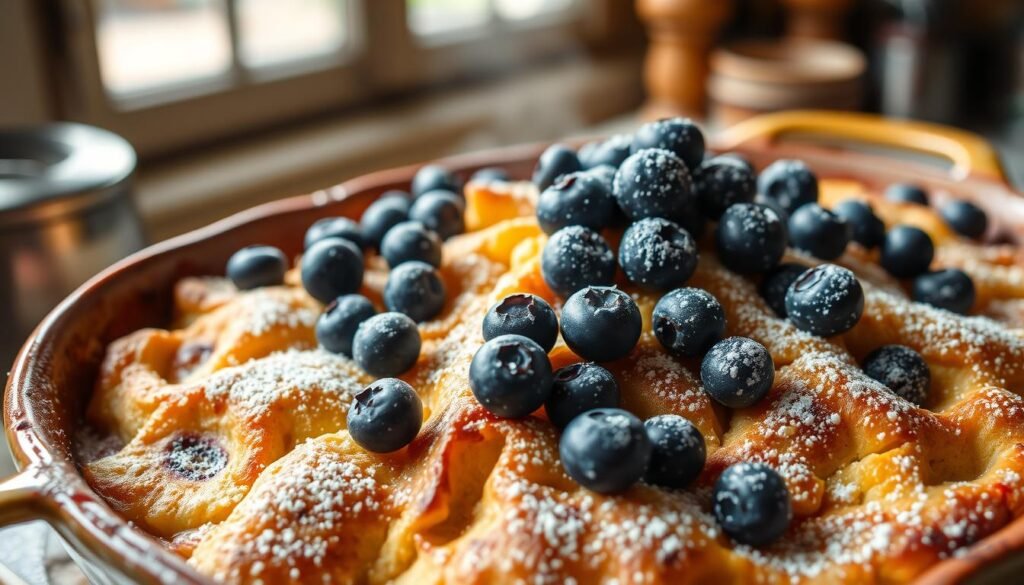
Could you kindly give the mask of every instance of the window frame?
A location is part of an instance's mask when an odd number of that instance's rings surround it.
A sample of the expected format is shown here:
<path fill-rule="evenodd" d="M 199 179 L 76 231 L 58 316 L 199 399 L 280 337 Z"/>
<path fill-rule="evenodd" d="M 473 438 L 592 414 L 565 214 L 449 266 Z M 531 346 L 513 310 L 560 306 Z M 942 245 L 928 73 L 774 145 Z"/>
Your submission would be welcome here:
<path fill-rule="evenodd" d="M 492 17 L 488 26 L 472 35 L 420 37 L 408 26 L 405 0 L 348 0 L 349 36 L 341 56 L 319 57 L 250 71 L 240 65 L 237 46 L 233 47 L 232 66 L 228 76 L 212 81 L 156 89 L 121 98 L 111 95 L 103 85 L 96 42 L 97 3 L 92 0 L 60 0 L 59 7 L 65 47 L 59 58 L 59 107 L 64 117 L 110 129 L 131 141 L 143 158 L 166 156 L 218 140 L 364 103 L 420 87 L 447 83 L 459 79 L 484 76 L 547 58 L 593 48 L 614 32 L 608 13 L 626 0 L 576 0 L 570 15 L 555 13 L 520 22 Z M 237 25 L 231 0 L 224 0 L 232 30 Z M 486 42 L 493 50 L 473 50 Z M 232 31 L 233 44 L 238 44 L 237 30 Z"/>

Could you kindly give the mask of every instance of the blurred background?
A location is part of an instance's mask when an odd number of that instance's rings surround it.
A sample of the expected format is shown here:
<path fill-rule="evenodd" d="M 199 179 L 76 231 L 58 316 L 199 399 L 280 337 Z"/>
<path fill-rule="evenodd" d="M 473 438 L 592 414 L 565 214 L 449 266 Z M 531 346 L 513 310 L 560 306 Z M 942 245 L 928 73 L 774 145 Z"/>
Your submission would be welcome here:
<path fill-rule="evenodd" d="M 369 171 L 482 148 L 628 130 L 644 118 L 683 114 L 699 119 L 709 132 L 760 112 L 794 108 L 865 110 L 967 127 L 995 142 L 1018 185 L 1024 182 L 1024 1 L 1007 0 L 0 0 L 0 253 L 0 317 L 9 327 L 0 341 L 0 363 L 6 365 L 41 316 L 88 276 L 140 247 L 195 228 L 261 202 L 318 189 Z M 75 581 L 74 569 L 61 569 L 60 555 L 43 546 L 38 559 L 0 550 L 0 559 L 30 583 Z M 1 454 L 0 476 L 12 470 Z"/>

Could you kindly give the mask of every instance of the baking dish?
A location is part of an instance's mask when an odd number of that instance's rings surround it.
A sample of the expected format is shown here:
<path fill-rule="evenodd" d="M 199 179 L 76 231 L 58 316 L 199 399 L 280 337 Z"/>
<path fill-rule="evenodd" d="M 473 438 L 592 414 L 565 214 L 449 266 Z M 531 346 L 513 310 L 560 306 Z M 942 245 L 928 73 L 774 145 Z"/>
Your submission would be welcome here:
<path fill-rule="evenodd" d="M 335 215 L 356 217 L 384 190 L 407 187 L 417 167 L 413 166 L 368 175 L 329 189 L 261 206 L 135 254 L 93 278 L 57 307 L 40 325 L 22 349 L 9 377 L 5 401 L 5 426 L 20 472 L 0 485 L 0 525 L 41 517 L 51 523 L 68 542 L 71 553 L 94 583 L 209 583 L 154 538 L 129 524 L 91 490 L 79 473 L 73 457 L 73 430 L 90 393 L 105 346 L 114 339 L 142 327 L 163 325 L 169 320 L 172 283 L 185 275 L 222 273 L 227 258 L 240 247 L 257 242 L 278 246 L 291 256 L 300 252 L 303 231 L 318 218 Z M 911 181 L 976 202 L 1001 222 L 996 237 L 1017 241 L 1024 232 L 1024 200 L 1007 185 L 994 150 L 979 137 L 953 129 L 921 123 L 894 122 L 867 115 L 812 112 L 788 112 L 751 119 L 720 134 L 713 143 L 714 150 L 740 151 L 759 166 L 781 157 L 803 158 L 823 177 L 856 179 L 875 189 L 896 181 Z M 1001 582 L 1005 572 L 1019 569 L 1024 548 L 1024 519 L 1020 519 L 957 557 L 934 566 L 919 580 L 924 583 Z M 450 158 L 439 162 L 464 176 L 484 166 L 502 166 L 514 177 L 527 177 L 542 146 L 532 145 Z M 906 158 L 913 153 L 945 159 L 948 169 Z M 852 150 L 851 142 L 890 149 L 884 156 Z"/>

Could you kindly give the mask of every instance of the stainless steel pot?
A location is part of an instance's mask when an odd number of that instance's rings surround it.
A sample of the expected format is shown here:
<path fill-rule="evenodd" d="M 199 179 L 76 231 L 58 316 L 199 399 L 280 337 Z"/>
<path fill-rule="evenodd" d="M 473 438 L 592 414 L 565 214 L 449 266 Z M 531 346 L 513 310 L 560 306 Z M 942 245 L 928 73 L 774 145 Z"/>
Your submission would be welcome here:
<path fill-rule="evenodd" d="M 131 198 L 130 182 L 136 165 L 135 151 L 125 140 L 105 130 L 74 123 L 59 123 L 11 130 L 0 130 L 0 332 L 0 365 L 4 369 L 12 362 L 17 349 L 42 317 L 72 290 L 103 268 L 144 246 L 145 238 L 140 220 Z"/>

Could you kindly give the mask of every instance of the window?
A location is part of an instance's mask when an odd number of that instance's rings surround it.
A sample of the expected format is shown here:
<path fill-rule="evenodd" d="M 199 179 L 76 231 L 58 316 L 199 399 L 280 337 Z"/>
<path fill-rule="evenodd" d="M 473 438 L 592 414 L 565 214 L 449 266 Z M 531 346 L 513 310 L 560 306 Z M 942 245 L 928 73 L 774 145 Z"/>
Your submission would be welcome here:
<path fill-rule="evenodd" d="M 133 142 L 144 157 L 176 152 L 208 141 L 371 100 L 376 97 L 462 77 L 483 75 L 557 54 L 576 53 L 586 49 L 603 22 L 604 7 L 624 0 L 425 0 L 92 0 L 68 4 L 82 12 L 65 16 L 68 44 L 61 56 L 70 83 L 61 88 L 61 107 L 69 117 L 113 129 Z"/>

